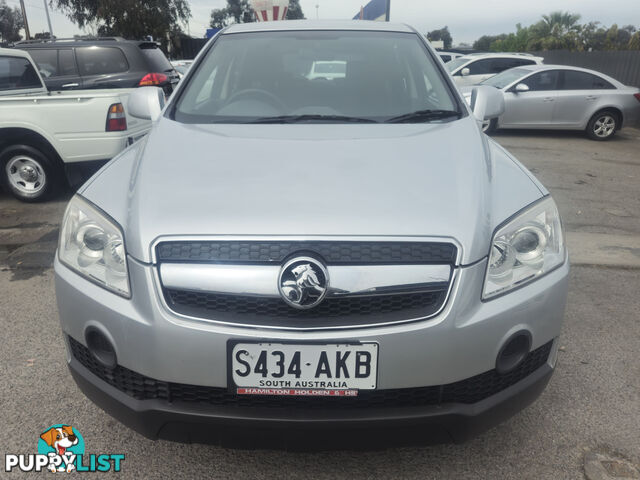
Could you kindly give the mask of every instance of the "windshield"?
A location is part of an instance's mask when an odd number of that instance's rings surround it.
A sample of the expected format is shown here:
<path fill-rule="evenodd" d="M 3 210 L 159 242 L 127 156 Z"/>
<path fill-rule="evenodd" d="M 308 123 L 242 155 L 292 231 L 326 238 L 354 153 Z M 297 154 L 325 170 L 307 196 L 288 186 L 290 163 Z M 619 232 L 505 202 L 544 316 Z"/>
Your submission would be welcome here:
<path fill-rule="evenodd" d="M 529 70 L 520 68 L 513 68 L 496 75 L 485 80 L 480 84 L 492 86 L 496 88 L 501 89 L 507 86 L 516 81 L 531 72 Z"/>
<path fill-rule="evenodd" d="M 447 83 L 418 36 L 412 33 L 329 31 L 296 31 L 292 32 L 264 32 L 221 35 L 190 78 L 172 113 L 174 120 L 186 123 L 288 123 L 292 121 L 349 123 L 356 121 L 391 121 L 402 115 L 402 121 L 419 122 L 451 120 L 453 112 L 458 115 L 459 107 Z M 417 112 L 422 114 L 410 119 L 405 115 Z"/>
<path fill-rule="evenodd" d="M 470 58 L 466 57 L 459 57 L 457 58 L 452 60 L 446 63 L 445 65 L 450 72 L 452 72 L 461 66 L 465 64 L 471 60 Z"/>

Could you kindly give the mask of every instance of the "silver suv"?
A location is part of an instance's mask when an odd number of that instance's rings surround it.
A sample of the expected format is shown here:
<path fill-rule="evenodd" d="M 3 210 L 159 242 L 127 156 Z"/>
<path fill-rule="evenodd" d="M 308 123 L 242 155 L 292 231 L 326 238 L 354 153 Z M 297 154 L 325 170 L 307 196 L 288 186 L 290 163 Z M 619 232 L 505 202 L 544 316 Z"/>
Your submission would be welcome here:
<path fill-rule="evenodd" d="M 277 441 L 291 445 L 325 431 L 332 432 L 331 444 L 349 438 L 381 439 L 365 433 L 383 428 L 385 440 L 432 437 L 460 441 L 512 415 L 539 395 L 553 372 L 567 293 L 568 262 L 558 211 L 547 191 L 515 158 L 482 133 L 478 123 L 501 115 L 504 106 L 501 92 L 491 87 L 475 87 L 468 106 L 425 38 L 410 27 L 385 23 L 288 21 L 230 26 L 209 42 L 164 109 L 160 91 L 152 86 L 132 92 L 128 107 L 130 114 L 155 121 L 151 133 L 105 166 L 71 200 L 65 214 L 55 265 L 58 306 L 72 375 L 85 394 L 106 411 L 149 438 L 198 441 L 257 440 L 254 427 L 276 432 Z M 327 77 L 307 75 L 318 62 L 338 62 L 345 67 Z"/>

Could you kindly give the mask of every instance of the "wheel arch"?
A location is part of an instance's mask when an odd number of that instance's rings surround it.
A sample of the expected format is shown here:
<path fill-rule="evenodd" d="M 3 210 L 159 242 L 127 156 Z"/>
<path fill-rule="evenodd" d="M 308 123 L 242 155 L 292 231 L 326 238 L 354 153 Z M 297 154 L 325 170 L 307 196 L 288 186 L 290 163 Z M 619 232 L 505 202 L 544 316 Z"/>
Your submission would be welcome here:
<path fill-rule="evenodd" d="M 601 105 L 591 114 L 587 121 L 587 125 L 592 118 L 596 115 L 602 112 L 606 111 L 610 111 L 617 115 L 618 124 L 617 128 L 618 130 L 622 127 L 624 120 L 624 115 L 622 111 L 619 107 L 612 105 Z M 586 129 L 586 124 L 585 127 Z"/>
<path fill-rule="evenodd" d="M 4 128 L 0 128 L 0 157 L 6 149 L 15 145 L 27 145 L 40 150 L 51 158 L 52 162 L 63 172 L 64 167 L 64 163 L 57 151 L 50 141 L 41 134 L 30 129 L 19 127 L 8 127 Z"/>

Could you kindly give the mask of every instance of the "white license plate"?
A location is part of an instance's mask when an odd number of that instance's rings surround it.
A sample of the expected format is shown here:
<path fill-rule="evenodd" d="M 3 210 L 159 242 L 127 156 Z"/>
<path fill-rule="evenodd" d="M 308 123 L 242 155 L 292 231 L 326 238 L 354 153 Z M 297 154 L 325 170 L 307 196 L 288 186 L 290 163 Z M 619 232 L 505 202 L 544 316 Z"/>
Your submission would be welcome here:
<path fill-rule="evenodd" d="M 232 346 L 231 356 L 231 376 L 237 394 L 279 395 L 306 395 L 355 396 L 358 390 L 371 390 L 376 388 L 377 378 L 377 363 L 378 343 L 348 344 L 292 344 L 270 343 L 238 343 Z"/>

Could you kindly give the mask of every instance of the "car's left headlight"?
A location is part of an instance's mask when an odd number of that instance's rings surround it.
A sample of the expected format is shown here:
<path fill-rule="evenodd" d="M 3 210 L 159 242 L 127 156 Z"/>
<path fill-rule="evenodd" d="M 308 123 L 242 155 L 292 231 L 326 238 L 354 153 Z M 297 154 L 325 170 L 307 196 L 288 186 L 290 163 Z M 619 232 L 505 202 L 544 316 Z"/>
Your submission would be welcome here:
<path fill-rule="evenodd" d="M 560 219 L 556 204 L 550 196 L 528 208 L 499 228 L 493 236 L 482 297 L 486 300 L 527 283 L 561 265 L 565 260 L 566 254 Z"/>
<path fill-rule="evenodd" d="M 105 288 L 126 298 L 130 298 L 130 290 L 125 248 L 123 234 L 118 224 L 95 206 L 76 194 L 71 200 L 66 209 L 61 230 L 58 248 L 58 255 L 61 262 L 81 275 Z"/>

